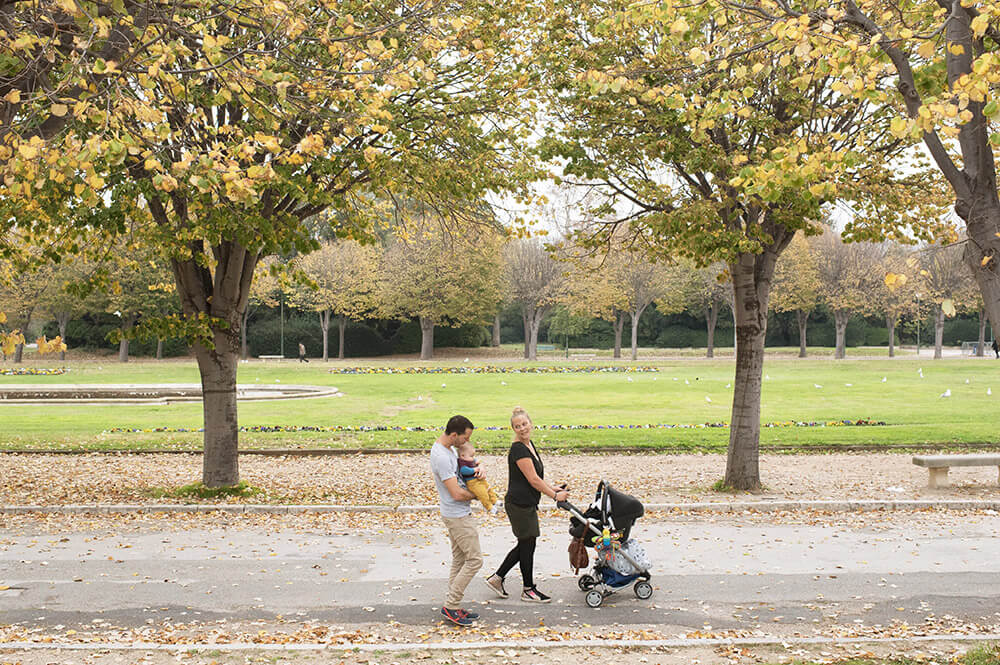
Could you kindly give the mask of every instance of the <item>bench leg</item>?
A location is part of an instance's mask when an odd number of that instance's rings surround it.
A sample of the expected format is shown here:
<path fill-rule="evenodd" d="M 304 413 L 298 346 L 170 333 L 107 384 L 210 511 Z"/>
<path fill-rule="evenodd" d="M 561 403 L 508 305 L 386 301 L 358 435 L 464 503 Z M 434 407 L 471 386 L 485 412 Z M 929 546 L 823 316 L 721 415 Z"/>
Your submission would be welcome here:
<path fill-rule="evenodd" d="M 998 484 L 1000 484 L 1000 467 L 998 467 Z"/>
<path fill-rule="evenodd" d="M 932 489 L 949 487 L 948 476 L 949 467 L 941 467 L 939 468 L 929 468 L 929 482 L 928 487 Z"/>

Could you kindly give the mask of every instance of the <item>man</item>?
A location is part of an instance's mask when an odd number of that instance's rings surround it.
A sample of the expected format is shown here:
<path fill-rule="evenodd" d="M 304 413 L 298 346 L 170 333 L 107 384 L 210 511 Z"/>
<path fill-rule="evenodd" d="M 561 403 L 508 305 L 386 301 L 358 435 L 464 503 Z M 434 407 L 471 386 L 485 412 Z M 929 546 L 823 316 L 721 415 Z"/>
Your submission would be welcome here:
<path fill-rule="evenodd" d="M 471 626 L 480 616 L 476 613 L 462 609 L 461 604 L 466 588 L 483 564 L 478 532 L 471 513 L 470 501 L 475 497 L 459 482 L 457 447 L 470 440 L 474 427 L 469 419 L 459 414 L 449 419 L 444 432 L 433 444 L 430 454 L 431 470 L 439 496 L 441 517 L 446 527 L 451 544 L 453 558 L 449 576 L 448 592 L 440 613 L 447 619 L 460 626 Z M 482 477 L 482 471 L 477 469 L 477 477 Z"/>
<path fill-rule="evenodd" d="M 994 350 L 997 359 L 1000 359 L 1000 344 L 998 344 L 998 342 L 997 338 L 994 338 L 992 345 L 992 349 Z"/>
<path fill-rule="evenodd" d="M 300 342 L 298 345 L 299 358 L 298 358 L 300 362 L 307 362 L 308 364 L 308 360 L 306 357 L 306 349 L 303 343 Z"/>

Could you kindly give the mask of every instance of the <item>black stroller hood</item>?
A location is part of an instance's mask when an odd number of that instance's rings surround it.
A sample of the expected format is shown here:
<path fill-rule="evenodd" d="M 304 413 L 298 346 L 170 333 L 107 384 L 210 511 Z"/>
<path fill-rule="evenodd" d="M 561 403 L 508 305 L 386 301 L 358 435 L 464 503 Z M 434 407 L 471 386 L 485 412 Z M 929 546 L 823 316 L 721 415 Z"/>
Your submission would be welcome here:
<path fill-rule="evenodd" d="M 609 526 L 613 523 L 615 530 L 621 533 L 621 543 L 627 541 L 631 528 L 636 520 L 644 514 L 644 506 L 639 500 L 632 496 L 616 490 L 602 481 L 598 488 L 595 500 L 583 514 L 587 519 L 593 521 L 602 526 Z M 588 547 L 592 546 L 591 539 L 587 537 L 588 530 L 585 524 L 575 517 L 571 517 L 569 533 L 574 537 L 583 537 Z M 607 514 L 607 520 L 604 513 L 604 508 L 610 508 Z"/>

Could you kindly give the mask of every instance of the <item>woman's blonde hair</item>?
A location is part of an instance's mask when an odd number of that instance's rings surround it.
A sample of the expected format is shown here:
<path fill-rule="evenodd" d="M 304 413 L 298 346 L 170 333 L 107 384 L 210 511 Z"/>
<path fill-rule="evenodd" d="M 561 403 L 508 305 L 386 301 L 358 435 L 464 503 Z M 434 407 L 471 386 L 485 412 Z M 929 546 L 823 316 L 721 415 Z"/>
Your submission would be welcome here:
<path fill-rule="evenodd" d="M 531 419 L 525 409 L 520 406 L 516 406 L 513 410 L 510 420 L 512 426 L 514 419 L 520 416 L 525 416 L 531 423 Z"/>

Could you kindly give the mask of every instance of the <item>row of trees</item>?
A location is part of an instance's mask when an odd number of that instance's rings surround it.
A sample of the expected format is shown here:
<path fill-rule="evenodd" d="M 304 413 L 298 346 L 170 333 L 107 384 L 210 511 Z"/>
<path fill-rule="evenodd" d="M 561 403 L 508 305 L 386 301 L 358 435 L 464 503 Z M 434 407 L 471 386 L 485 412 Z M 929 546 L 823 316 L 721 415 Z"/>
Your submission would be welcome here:
<path fill-rule="evenodd" d="M 242 358 L 248 356 L 247 337 L 253 315 L 262 307 L 289 307 L 316 314 L 322 334 L 324 361 L 330 357 L 329 335 L 332 323 L 337 335 L 337 357 L 344 358 L 346 323 L 371 318 L 415 319 L 421 326 L 421 359 L 433 357 L 435 327 L 492 324 L 494 345 L 499 345 L 501 307 L 519 308 L 524 326 L 525 358 L 536 358 L 540 322 L 556 310 L 549 333 L 573 336 L 595 318 L 610 322 L 614 332 L 614 358 L 620 358 L 626 322 L 631 324 L 631 359 L 637 359 L 639 323 L 652 303 L 664 315 L 686 311 L 706 319 L 707 357 L 712 357 L 719 312 L 733 309 L 733 293 L 722 262 L 698 269 L 689 262 L 654 262 L 625 245 L 596 256 L 567 241 L 547 248 L 537 239 L 504 240 L 502 234 L 484 229 L 457 237 L 445 234 L 437 224 L 427 223 L 403 235 L 389 235 L 385 243 L 362 244 L 352 240 L 326 240 L 318 250 L 286 262 L 271 256 L 258 265 L 241 326 Z M 901 319 L 921 319 L 921 305 L 931 308 L 935 331 L 935 357 L 940 357 L 945 317 L 959 312 L 979 314 L 979 353 L 983 351 L 987 321 L 979 292 L 961 260 L 961 244 L 937 244 L 915 249 L 896 243 L 844 243 L 833 230 L 810 238 L 798 234 L 777 263 L 771 307 L 776 311 L 797 314 L 801 358 L 806 356 L 808 318 L 817 307 L 824 306 L 834 315 L 836 334 L 835 358 L 845 357 L 847 323 L 852 315 L 885 316 L 890 357 L 895 355 L 896 327 Z M 69 319 L 101 311 L 118 316 L 119 360 L 128 361 L 130 337 L 159 333 L 162 317 L 179 314 L 179 305 L 166 270 L 153 259 L 107 263 L 89 268 L 72 260 L 37 272 L 31 280 L 15 280 L 0 289 L 0 310 L 15 313 L 14 326 L 26 330 L 32 317 L 54 319 L 63 341 Z M 82 282 L 103 271 L 106 283 L 81 298 Z M 14 361 L 19 362 L 22 342 L 12 346 Z M 163 338 L 158 336 L 156 356 L 162 357 Z"/>
<path fill-rule="evenodd" d="M 505 193 L 526 197 L 525 183 L 547 177 L 588 193 L 581 215 L 591 223 L 580 236 L 595 247 L 627 241 L 661 257 L 687 258 L 700 267 L 723 261 L 732 286 L 738 353 L 726 483 L 741 489 L 757 487 L 763 344 L 776 264 L 798 230 L 817 236 L 827 207 L 846 200 L 857 213 L 844 231 L 853 240 L 944 238 L 943 206 L 949 197 L 966 228 L 965 263 L 979 286 L 988 318 L 1000 324 L 1000 214 L 992 126 L 1000 108 L 990 95 L 1000 76 L 995 57 L 1000 38 L 1000 10 L 991 2 L 897 4 L 873 0 L 751 4 L 718 0 L 648 3 L 444 0 L 420 3 L 289 0 L 192 1 L 179 5 L 46 0 L 14 4 L 2 16 L 6 74 L 0 82 L 0 184 L 3 230 L 17 229 L 51 260 L 129 233 L 169 265 L 183 314 L 171 323 L 195 344 L 205 395 L 205 483 L 216 486 L 238 480 L 235 372 L 239 334 L 257 264 L 265 256 L 318 248 L 306 220 L 328 209 L 335 234 L 365 238 L 374 232 L 373 201 L 403 196 L 449 211 L 461 228 L 476 226 L 483 200 Z M 0 255 L 18 256 L 22 248 L 0 234 Z"/>

